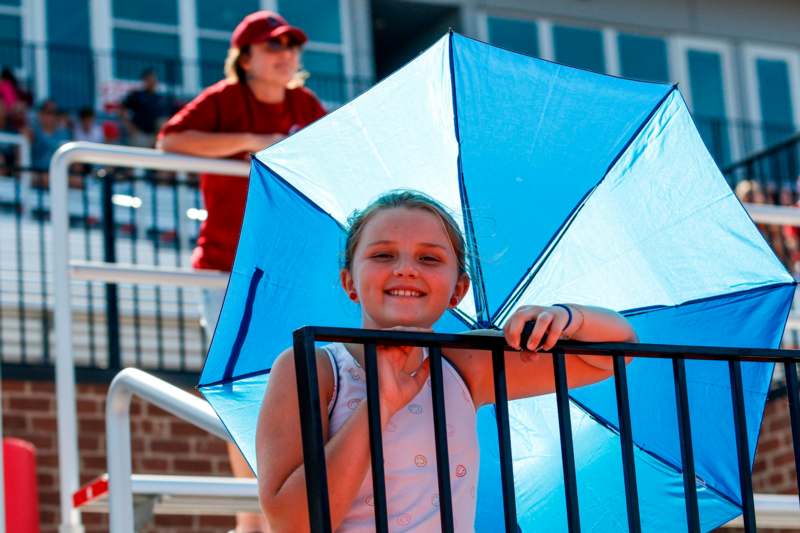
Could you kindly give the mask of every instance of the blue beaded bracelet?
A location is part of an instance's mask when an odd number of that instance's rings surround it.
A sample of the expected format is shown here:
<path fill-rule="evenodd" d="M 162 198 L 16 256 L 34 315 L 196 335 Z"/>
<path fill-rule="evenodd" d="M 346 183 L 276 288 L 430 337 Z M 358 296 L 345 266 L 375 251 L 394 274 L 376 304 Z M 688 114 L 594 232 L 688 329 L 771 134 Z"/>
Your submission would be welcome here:
<path fill-rule="evenodd" d="M 556 307 L 560 307 L 564 309 L 568 314 L 568 320 L 565 326 L 563 331 L 566 331 L 569 327 L 570 326 L 573 319 L 573 315 L 571 310 L 570 307 L 565 304 L 556 303 L 551 306 Z"/>

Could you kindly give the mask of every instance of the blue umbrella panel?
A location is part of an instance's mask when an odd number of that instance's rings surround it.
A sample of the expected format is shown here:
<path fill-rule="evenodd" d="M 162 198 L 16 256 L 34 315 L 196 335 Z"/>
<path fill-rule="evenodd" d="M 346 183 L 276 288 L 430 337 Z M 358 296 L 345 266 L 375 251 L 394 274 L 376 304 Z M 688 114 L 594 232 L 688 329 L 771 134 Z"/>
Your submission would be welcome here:
<path fill-rule="evenodd" d="M 342 108 L 253 158 L 245 222 L 223 307 L 199 387 L 253 466 L 257 414 L 274 358 L 291 343 L 291 331 L 305 324 L 358 327 L 360 312 L 337 284 L 347 215 L 389 189 L 414 188 L 435 197 L 457 215 L 473 256 L 473 290 L 457 309 L 443 317 L 434 329 L 451 332 L 478 327 L 500 327 L 518 305 L 571 302 L 617 309 L 632 321 L 642 342 L 745 347 L 778 347 L 794 293 L 794 282 L 763 239 L 713 162 L 676 87 L 605 76 L 509 52 L 451 33 L 400 70 Z M 642 359 L 630 363 L 628 374 L 641 520 L 644 531 L 685 531 L 686 524 L 671 361 Z M 686 364 L 701 525 L 707 531 L 741 513 L 730 388 L 726 363 L 693 361 Z M 627 528 L 620 448 L 613 380 L 570 391 L 582 527 L 589 531 L 618 531 Z M 511 402 L 511 435 L 520 530 L 566 531 L 567 527 L 555 399 L 552 395 Z M 482 453 L 476 531 L 495 531 L 503 519 L 494 410 L 481 408 L 478 429 Z M 772 370 L 771 364 L 742 364 L 750 449 L 754 451 Z"/>

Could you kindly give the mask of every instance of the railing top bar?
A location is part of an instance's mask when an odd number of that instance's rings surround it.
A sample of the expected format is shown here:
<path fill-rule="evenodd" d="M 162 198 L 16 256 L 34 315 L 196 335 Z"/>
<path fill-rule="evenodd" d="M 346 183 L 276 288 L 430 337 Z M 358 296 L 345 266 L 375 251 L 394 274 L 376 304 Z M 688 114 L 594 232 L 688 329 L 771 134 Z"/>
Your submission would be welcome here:
<path fill-rule="evenodd" d="M 228 159 L 215 159 L 168 153 L 158 150 L 125 146 L 92 143 L 80 141 L 67 143 L 59 148 L 53 157 L 51 167 L 58 162 L 62 162 L 66 164 L 79 162 L 124 167 L 138 167 L 157 170 L 164 170 L 209 173 L 247 177 L 249 173 L 250 165 L 243 161 Z"/>
<path fill-rule="evenodd" d="M 780 142 L 760 151 L 753 153 L 747 157 L 722 169 L 723 174 L 729 173 L 739 168 L 748 166 L 761 158 L 769 156 L 791 147 L 794 144 L 800 143 L 800 131 Z"/>
<path fill-rule="evenodd" d="M 789 360 L 800 363 L 800 350 L 763 349 L 759 348 L 694 346 L 638 343 L 587 343 L 572 341 L 562 341 L 555 346 L 569 353 L 580 353 L 596 355 L 627 355 L 652 358 L 668 358 L 676 356 L 686 359 L 717 359 L 723 361 L 735 360 L 761 362 L 783 362 Z M 315 340 L 335 342 L 356 342 L 361 343 L 437 345 L 442 347 L 490 350 L 500 347 L 507 350 L 514 350 L 505 341 L 501 331 L 486 331 L 482 334 L 472 333 L 460 334 L 372 330 L 316 326 L 306 326 L 297 330 L 297 333 L 311 335 Z"/>

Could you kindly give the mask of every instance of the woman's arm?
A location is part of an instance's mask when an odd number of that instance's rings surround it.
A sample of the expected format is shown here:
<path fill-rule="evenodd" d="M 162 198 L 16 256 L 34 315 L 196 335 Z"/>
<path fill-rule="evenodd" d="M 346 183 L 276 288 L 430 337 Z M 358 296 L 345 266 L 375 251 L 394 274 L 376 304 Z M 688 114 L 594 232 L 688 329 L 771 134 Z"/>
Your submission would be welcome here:
<path fill-rule="evenodd" d="M 291 349 L 283 353 L 274 364 L 259 416 L 256 439 L 260 504 L 274 533 L 309 531 L 307 496 L 305 475 L 293 353 Z M 336 529 L 347 514 L 366 475 L 370 459 L 366 402 L 362 402 L 341 429 L 329 440 L 327 408 L 333 391 L 334 376 L 327 355 L 318 352 L 317 365 L 320 387 L 320 405 L 322 416 L 332 529 Z"/>
<path fill-rule="evenodd" d="M 568 304 L 573 316 L 572 321 L 566 329 L 569 314 L 562 307 L 524 306 L 517 310 L 507 322 L 503 332 L 509 346 L 519 347 L 520 337 L 526 321 L 534 320 L 535 324 L 525 351 L 506 351 L 505 356 L 508 398 L 515 399 L 550 393 L 555 390 L 552 361 L 549 351 L 560 338 L 597 342 L 636 342 L 637 338 L 633 329 L 624 317 L 608 309 Z M 476 406 L 494 402 L 494 384 L 490 356 L 485 352 L 470 350 L 454 350 L 447 354 L 460 369 L 473 395 Z M 613 363 L 609 357 L 575 354 L 566 358 L 567 379 L 569 387 L 577 387 L 606 379 L 613 373 Z M 495 331 L 482 331 L 477 333 L 501 334 Z"/>
<path fill-rule="evenodd" d="M 244 152 L 252 153 L 262 150 L 286 137 L 281 134 L 268 134 L 264 135 L 249 133 L 215 133 L 193 130 L 180 131 L 182 132 L 168 133 L 158 140 L 156 147 L 164 151 L 209 157 L 228 157 Z"/>

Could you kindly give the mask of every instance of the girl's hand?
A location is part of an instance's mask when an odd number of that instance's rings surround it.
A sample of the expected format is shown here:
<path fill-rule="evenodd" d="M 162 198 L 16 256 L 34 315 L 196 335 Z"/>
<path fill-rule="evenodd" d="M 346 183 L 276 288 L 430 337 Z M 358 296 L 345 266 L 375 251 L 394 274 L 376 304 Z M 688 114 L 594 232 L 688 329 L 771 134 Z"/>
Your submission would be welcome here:
<path fill-rule="evenodd" d="M 555 306 L 548 307 L 540 306 L 522 306 L 511 315 L 504 328 L 504 335 L 507 343 L 515 349 L 533 351 L 549 351 L 563 335 L 569 318 L 567 311 L 561 307 Z M 526 346 L 520 346 L 523 329 L 527 321 L 535 321 L 534 327 L 531 333 Z"/>
<path fill-rule="evenodd" d="M 377 356 L 382 421 L 385 424 L 399 410 L 405 406 L 417 395 L 429 376 L 429 358 L 420 363 L 416 363 L 422 360 L 422 348 L 413 346 L 393 346 L 377 345 Z M 398 331 L 433 331 L 430 329 L 399 326 L 387 329 Z"/>

